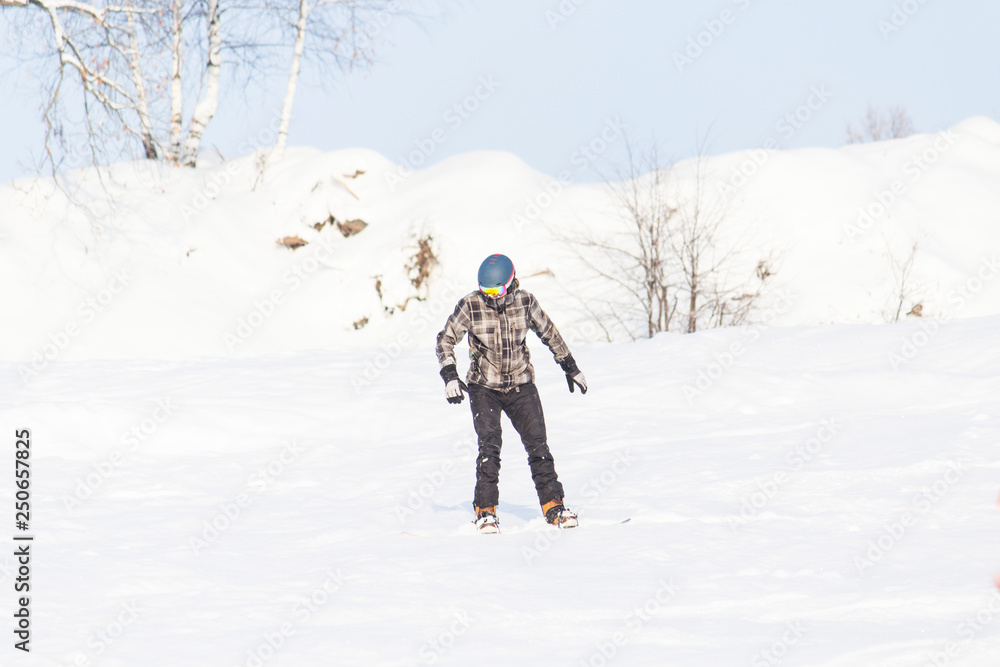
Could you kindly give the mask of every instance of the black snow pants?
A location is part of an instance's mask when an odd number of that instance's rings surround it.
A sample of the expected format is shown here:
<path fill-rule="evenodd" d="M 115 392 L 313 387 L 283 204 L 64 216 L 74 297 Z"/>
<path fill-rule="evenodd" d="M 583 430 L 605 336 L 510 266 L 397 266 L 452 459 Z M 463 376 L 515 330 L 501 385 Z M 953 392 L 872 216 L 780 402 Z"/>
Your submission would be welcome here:
<path fill-rule="evenodd" d="M 554 466 L 554 461 L 547 444 L 546 431 L 542 407 L 536 386 L 529 382 L 506 392 L 489 389 L 475 384 L 469 386 L 470 403 L 478 440 L 478 455 L 476 469 L 477 481 L 474 494 L 474 504 L 478 507 L 491 507 L 497 505 L 499 496 L 498 489 L 501 443 L 501 412 L 506 413 L 521 439 L 528 456 L 528 462 L 540 504 L 563 499 L 563 488 L 558 479 Z"/>

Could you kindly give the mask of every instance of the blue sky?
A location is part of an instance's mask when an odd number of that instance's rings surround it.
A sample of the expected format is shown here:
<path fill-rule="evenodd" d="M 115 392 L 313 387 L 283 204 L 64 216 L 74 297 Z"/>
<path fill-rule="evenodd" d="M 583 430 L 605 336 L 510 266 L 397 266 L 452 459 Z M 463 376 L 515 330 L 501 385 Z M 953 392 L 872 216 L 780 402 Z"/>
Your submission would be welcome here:
<path fill-rule="evenodd" d="M 368 72 L 334 75 L 324 82 L 306 66 L 288 143 L 325 149 L 365 146 L 399 162 L 423 145 L 427 165 L 466 151 L 489 149 L 511 151 L 536 169 L 553 175 L 572 168 L 574 154 L 619 118 L 636 144 L 655 140 L 667 157 L 691 156 L 700 139 L 712 154 L 762 146 L 770 138 L 787 148 L 843 145 L 846 122 L 861 119 L 868 105 L 905 107 L 919 131 L 938 131 L 976 114 L 1000 120 L 1000 43 L 996 39 L 1000 3 L 966 0 L 846 0 L 831 2 L 720 0 L 708 2 L 577 0 L 509 0 L 453 3 L 444 16 L 415 23 L 398 18 L 376 36 L 379 60 Z M 3 102 L 0 120 L 0 182 L 31 173 L 32 156 L 39 153 L 42 130 L 36 118 L 39 101 L 22 74 L 8 73 L 0 83 Z M 285 79 L 276 76 L 249 88 L 245 96 L 227 96 L 206 136 L 205 145 L 232 157 L 263 132 L 280 108 Z M 571 170 L 573 180 L 596 180 L 597 172 Z M 603 157 L 617 161 L 616 144 Z M 799 112 L 799 121 L 788 123 L 788 114 Z M 0 63 L 9 73 L 11 60 Z"/>

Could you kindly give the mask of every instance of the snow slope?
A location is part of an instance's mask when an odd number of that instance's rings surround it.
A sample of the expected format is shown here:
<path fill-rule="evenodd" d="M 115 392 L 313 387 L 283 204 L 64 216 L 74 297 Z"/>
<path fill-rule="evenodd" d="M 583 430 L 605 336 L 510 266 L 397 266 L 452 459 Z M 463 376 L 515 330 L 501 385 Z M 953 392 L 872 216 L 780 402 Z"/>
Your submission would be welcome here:
<path fill-rule="evenodd" d="M 402 350 L 369 384 L 358 388 L 350 380 L 379 347 L 276 354 L 241 360 L 56 362 L 25 389 L 8 363 L 0 381 L 0 419 L 6 433 L 32 428 L 34 489 L 33 652 L 3 664 L 129 666 L 538 665 L 902 667 L 946 664 L 993 667 L 1000 656 L 1000 596 L 990 579 L 999 569 L 997 493 L 1000 386 L 1000 317 L 922 324 L 721 330 L 684 336 L 669 333 L 641 343 L 578 345 L 575 353 L 592 386 L 587 395 L 568 394 L 561 371 L 533 341 L 554 456 L 571 505 L 581 513 L 581 528 L 552 534 L 541 521 L 521 448 L 508 423 L 501 489 L 501 536 L 473 535 L 469 505 L 474 478 L 469 408 L 446 404 L 431 354 Z M 13 557 L 0 555 L 0 616 L 12 624 Z M 0 499 L 9 508 L 13 487 L 5 481 Z"/>
<path fill-rule="evenodd" d="M 193 356 L 239 358 L 344 345 L 395 344 L 408 349 L 426 347 L 458 296 L 474 289 L 474 273 L 482 257 L 499 250 L 513 256 L 525 287 L 537 293 L 559 323 L 582 340 L 597 340 L 601 335 L 573 297 L 584 274 L 553 235 L 583 225 L 612 229 L 615 211 L 604 185 L 566 185 L 530 169 L 510 153 L 470 153 L 412 173 L 367 150 L 327 152 L 296 148 L 261 174 L 256 154 L 191 171 L 144 162 L 117 165 L 103 185 L 116 202 L 109 216 L 94 170 L 68 173 L 66 190 L 97 217 L 90 217 L 45 179 L 26 179 L 0 187 L 0 309 L 18 317 L 18 326 L 0 331 L 0 359 L 22 362 L 111 358 L 189 359 Z M 749 266 L 772 251 L 782 259 L 772 289 L 790 297 L 779 324 L 879 322 L 893 292 L 886 245 L 899 257 L 919 238 L 912 300 L 922 300 L 927 315 L 950 319 L 1000 313 L 1000 281 L 995 281 L 1000 233 L 994 214 L 1000 207 L 1000 124 L 975 117 L 944 133 L 832 150 L 750 151 L 706 159 L 707 189 L 728 203 L 727 235 L 747 241 Z M 416 251 L 418 238 L 430 235 L 440 263 L 419 292 L 406 268 Z M 339 221 L 361 218 L 370 226 L 348 239 L 329 225 L 317 232 L 312 226 L 332 215 Z M 292 253 L 274 243 L 285 235 L 300 235 L 311 244 Z M 693 162 L 677 165 L 678 188 L 691 186 Z M 572 160 L 562 176 L 574 175 L 578 160 Z"/>
<path fill-rule="evenodd" d="M 473 153 L 409 174 L 373 152 L 293 150 L 262 173 L 254 155 L 188 172 L 141 163 L 117 165 L 104 183 L 115 204 L 106 212 L 94 171 L 73 172 L 64 184 L 76 207 L 43 178 L 0 186 L 0 422 L 8 436 L 26 427 L 32 432 L 32 653 L 15 658 L 26 665 L 529 665 L 805 665 L 817 667 L 994 666 L 1000 656 L 997 515 L 1000 292 L 996 266 L 1000 125 L 975 117 L 944 134 L 842 149 L 733 154 L 707 160 L 711 188 L 732 198 L 728 233 L 784 255 L 777 281 L 760 314 L 762 325 L 615 345 L 590 342 L 601 333 L 568 296 L 581 278 L 573 261 L 552 241 L 553 230 L 614 224 L 608 192 L 598 185 L 560 185 L 506 153 Z M 430 344 L 457 298 L 471 289 L 480 258 L 498 250 L 514 255 L 524 286 L 536 293 L 566 336 L 593 389 L 573 396 L 543 347 L 532 342 L 554 455 L 581 529 L 552 534 L 540 517 L 526 465 L 508 424 L 498 536 L 474 536 L 470 522 L 475 448 L 467 409 L 446 404 Z M 850 322 L 879 322 L 891 287 L 883 240 L 904 248 L 917 233 L 924 234 L 916 268 L 926 317 L 887 327 Z M 419 292 L 406 265 L 428 234 L 441 262 Z M 15 563 L 11 547 L 0 558 L 0 614 L 13 628 Z M 370 223 L 355 237 L 311 226 L 331 216 Z M 296 233 L 311 243 L 293 253 L 274 241 Z M 13 508 L 13 479 L 0 483 L 0 504 Z M 675 171 L 682 188 L 691 186 L 692 162 Z"/>

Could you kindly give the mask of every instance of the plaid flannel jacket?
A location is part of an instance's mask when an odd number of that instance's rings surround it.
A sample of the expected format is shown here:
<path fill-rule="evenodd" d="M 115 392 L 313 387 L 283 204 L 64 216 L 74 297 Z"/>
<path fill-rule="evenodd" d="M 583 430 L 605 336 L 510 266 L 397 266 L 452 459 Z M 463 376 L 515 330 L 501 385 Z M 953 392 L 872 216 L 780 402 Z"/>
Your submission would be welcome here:
<path fill-rule="evenodd" d="M 436 353 L 441 368 L 455 363 L 454 348 L 468 332 L 471 364 L 465 382 L 497 390 L 507 391 L 517 386 L 534 381 L 534 372 L 525 338 L 529 330 L 534 331 L 553 354 L 558 363 L 570 356 L 570 350 L 551 320 L 542 309 L 533 295 L 518 288 L 499 299 L 493 301 L 476 291 L 462 298 L 437 337 Z"/>

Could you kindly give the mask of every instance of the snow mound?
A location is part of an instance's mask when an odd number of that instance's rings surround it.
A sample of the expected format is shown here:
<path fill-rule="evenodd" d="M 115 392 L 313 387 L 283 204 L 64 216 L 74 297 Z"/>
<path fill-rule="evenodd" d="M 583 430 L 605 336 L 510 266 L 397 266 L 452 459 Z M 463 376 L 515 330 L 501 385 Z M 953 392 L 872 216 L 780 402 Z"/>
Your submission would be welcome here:
<path fill-rule="evenodd" d="M 564 183 L 535 171 L 514 155 L 490 150 L 454 157 L 417 171 L 362 148 L 328 152 L 295 147 L 267 165 L 258 153 L 188 171 L 142 160 L 116 165 L 100 179 L 94 170 L 73 170 L 56 189 L 51 179 L 24 179 L 0 186 L 0 308 L 18 315 L 18 326 L 0 332 L 0 359 L 19 362 L 108 358 L 190 359 L 196 357 L 240 357 L 333 347 L 378 344 L 429 348 L 444 318 L 461 295 L 475 289 L 475 271 L 483 256 L 500 251 L 514 258 L 523 286 L 536 294 L 561 328 L 578 340 L 595 340 L 603 334 L 587 313 L 581 264 L 556 236 L 584 227 L 612 230 L 622 225 L 606 185 Z M 834 150 L 746 151 L 706 159 L 704 189 L 727 206 L 726 243 L 740 241 L 747 251 L 735 273 L 749 273 L 762 256 L 778 257 L 769 303 L 780 303 L 769 323 L 782 325 L 881 322 L 899 306 L 893 270 L 917 243 L 903 311 L 919 303 L 924 317 L 951 319 L 1000 313 L 1000 281 L 994 280 L 1000 235 L 993 213 L 1000 208 L 1000 126 L 986 118 L 970 118 L 947 132 Z M 676 165 L 678 187 L 693 187 L 694 162 Z M 276 242 L 296 236 L 309 244 L 292 252 Z M 425 246 L 435 255 L 421 278 L 419 256 Z M 345 237 L 344 224 L 360 219 L 362 231 Z"/>
<path fill-rule="evenodd" d="M 965 135 L 974 135 L 985 141 L 1000 145 L 1000 124 L 992 119 L 981 116 L 973 116 L 957 124 L 954 129 L 958 133 Z"/>

